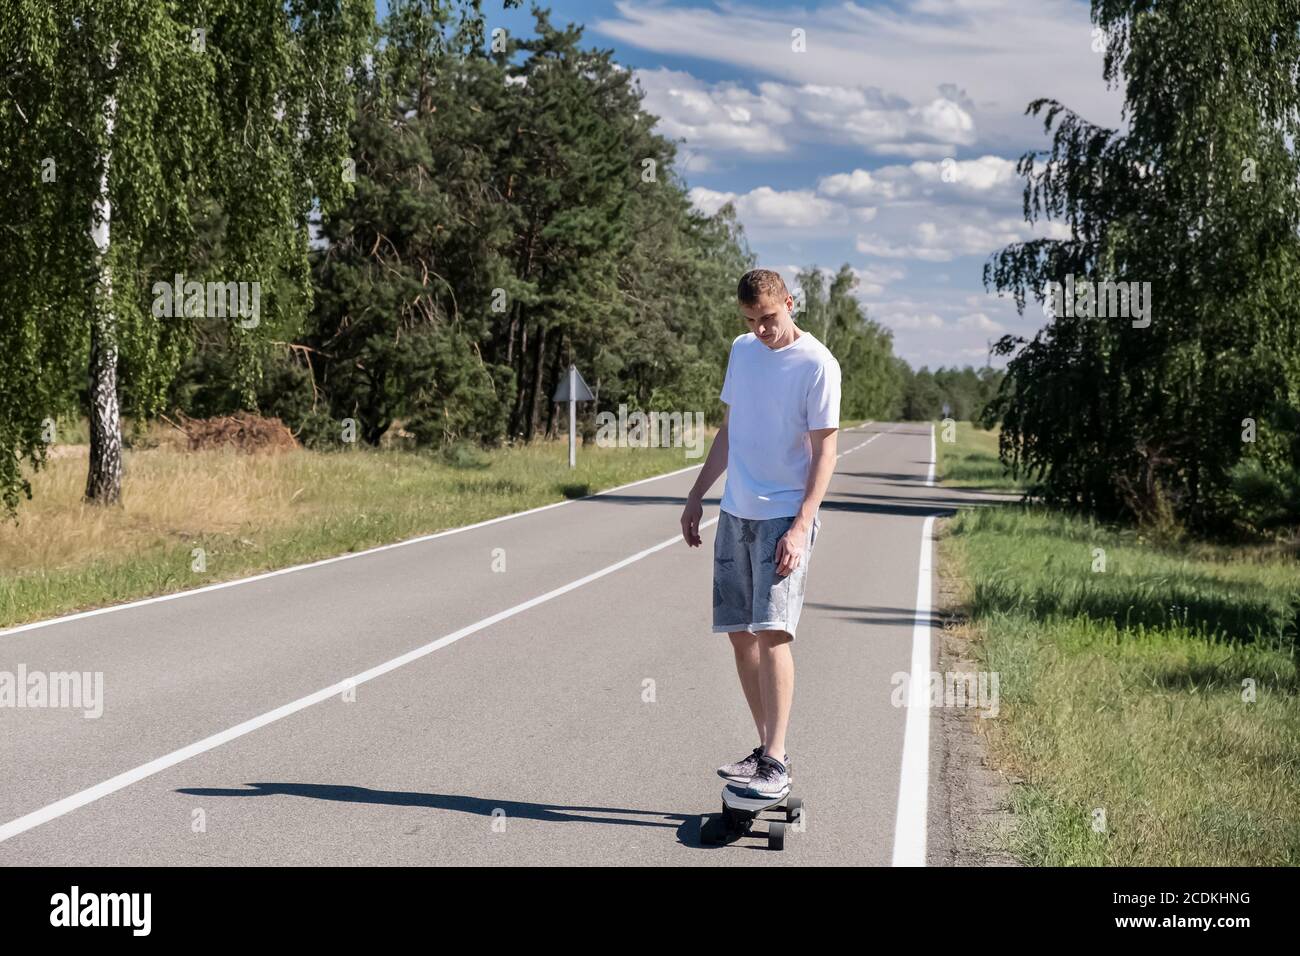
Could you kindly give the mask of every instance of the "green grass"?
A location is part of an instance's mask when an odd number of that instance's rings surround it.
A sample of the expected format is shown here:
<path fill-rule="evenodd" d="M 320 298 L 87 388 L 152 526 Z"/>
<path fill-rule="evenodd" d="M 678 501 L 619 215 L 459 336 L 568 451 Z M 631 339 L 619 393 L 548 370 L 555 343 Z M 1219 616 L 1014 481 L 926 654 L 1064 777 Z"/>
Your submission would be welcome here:
<path fill-rule="evenodd" d="M 957 422 L 950 434 L 954 441 L 945 441 L 946 431 L 943 423 L 936 423 L 935 439 L 936 455 L 936 476 L 947 486 L 977 488 L 993 491 L 1014 492 L 1026 490 L 1026 483 L 1011 477 L 998 458 L 998 434 L 973 427 L 969 422 Z"/>
<path fill-rule="evenodd" d="M 1244 549 L 1200 544 L 1158 545 L 1140 535 L 1018 504 L 964 510 L 949 523 L 940 548 L 946 573 L 961 579 L 961 602 L 984 668 L 1000 675 L 999 717 L 979 721 L 995 763 L 1017 779 L 1012 800 L 1018 823 L 1009 851 L 1033 865 L 1300 865 L 1300 699 L 1295 656 L 1300 605 L 1300 562 L 1278 548 Z M 1093 830 L 1093 811 L 1105 810 L 1105 832 Z M 1245 681 L 1255 682 L 1255 702 L 1243 700 Z M 1105 571 L 1093 570 L 1101 554 L 1104 550 Z"/>
<path fill-rule="evenodd" d="M 599 491 L 702 462 L 703 458 L 686 459 L 683 449 L 580 447 L 577 469 L 568 469 L 566 441 L 437 456 L 382 449 L 319 454 L 306 450 L 251 456 L 225 451 L 190 452 L 168 445 L 126 452 L 123 504 L 113 508 L 88 507 L 81 500 L 86 470 L 84 451 L 73 448 L 33 476 L 34 499 L 21 505 L 17 522 L 0 523 L 0 628 L 79 610 L 182 590 L 389 543 Z M 203 549 L 207 570 L 194 572 L 194 549 Z"/>

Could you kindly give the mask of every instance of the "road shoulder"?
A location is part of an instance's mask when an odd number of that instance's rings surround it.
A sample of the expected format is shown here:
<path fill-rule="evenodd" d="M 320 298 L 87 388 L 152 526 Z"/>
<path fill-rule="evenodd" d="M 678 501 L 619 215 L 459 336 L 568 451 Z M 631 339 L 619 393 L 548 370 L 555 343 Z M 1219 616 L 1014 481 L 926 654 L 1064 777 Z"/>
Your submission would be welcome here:
<path fill-rule="evenodd" d="M 981 716 L 981 708 L 944 706 L 935 708 L 936 778 L 932 792 L 934 837 L 930 851 L 930 865 L 977 866 L 1021 866 L 1008 850 L 1016 821 L 1011 809 L 1011 781 L 991 764 L 982 724 L 997 717 Z M 961 570 L 948 533 L 950 519 L 944 517 L 937 522 L 938 555 L 937 610 L 942 626 L 939 636 L 938 666 L 940 675 L 978 674 L 980 667 L 974 635 L 963 613 Z"/>

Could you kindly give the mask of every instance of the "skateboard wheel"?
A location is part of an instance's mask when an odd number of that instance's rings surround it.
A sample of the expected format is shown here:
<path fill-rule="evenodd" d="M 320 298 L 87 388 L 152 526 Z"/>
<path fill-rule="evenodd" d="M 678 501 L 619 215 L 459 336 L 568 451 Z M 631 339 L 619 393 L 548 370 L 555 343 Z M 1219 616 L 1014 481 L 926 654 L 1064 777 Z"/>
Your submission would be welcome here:
<path fill-rule="evenodd" d="M 768 841 L 769 849 L 779 851 L 784 849 L 786 824 L 778 821 L 770 824 L 768 832 Z"/>
<path fill-rule="evenodd" d="M 803 805 L 802 799 L 797 797 L 792 797 L 787 801 L 786 808 L 786 813 L 787 821 L 792 822 L 800 819 L 802 815 Z"/>

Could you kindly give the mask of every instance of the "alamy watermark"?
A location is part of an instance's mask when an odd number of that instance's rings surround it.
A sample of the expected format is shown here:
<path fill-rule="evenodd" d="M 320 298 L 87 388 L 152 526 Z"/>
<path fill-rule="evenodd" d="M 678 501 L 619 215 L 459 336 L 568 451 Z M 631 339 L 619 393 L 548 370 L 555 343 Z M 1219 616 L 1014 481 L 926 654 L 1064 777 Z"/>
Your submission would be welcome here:
<path fill-rule="evenodd" d="M 1044 313 L 1061 318 L 1132 318 L 1132 328 L 1147 328 L 1151 325 L 1152 303 L 1151 282 L 1121 281 L 1104 280 L 1098 284 L 1081 276 L 1067 275 L 1064 283 L 1049 281 L 1044 294 Z"/>
<path fill-rule="evenodd" d="M 129 928 L 136 937 L 150 935 L 152 894 L 148 892 L 81 892 L 79 885 L 72 885 L 69 892 L 55 894 L 50 898 L 51 910 L 49 920 L 52 927 L 112 927 Z"/>
<path fill-rule="evenodd" d="M 171 283 L 156 281 L 151 288 L 153 294 L 152 315 L 156 318 L 200 317 L 215 318 L 239 318 L 238 325 L 246 329 L 256 328 L 260 323 L 260 282 L 226 282 L 185 280 L 183 274 L 176 273 Z"/>
<path fill-rule="evenodd" d="M 596 443 L 597 447 L 656 447 L 685 447 L 687 458 L 698 458 L 704 454 L 705 429 L 705 417 L 703 412 L 644 412 L 637 410 L 630 413 L 626 404 L 620 404 L 617 416 L 611 411 L 599 412 L 596 417 L 597 428 Z"/>
<path fill-rule="evenodd" d="M 945 672 L 930 672 L 928 684 L 928 705 L 932 708 L 951 707 L 978 710 L 981 718 L 997 717 L 999 712 L 999 698 L 1000 676 L 998 672 L 975 671 Z M 891 683 L 894 687 L 891 697 L 891 704 L 895 707 L 909 706 L 912 702 L 911 673 L 902 671 L 892 674 Z M 925 700 L 927 688 L 920 688 L 921 699 L 918 703 Z"/>
<path fill-rule="evenodd" d="M 15 672 L 0 669 L 0 708 L 33 709 L 82 709 L 84 718 L 95 719 L 103 714 L 103 672 L 60 672 L 28 671 L 26 664 L 19 664 Z"/>

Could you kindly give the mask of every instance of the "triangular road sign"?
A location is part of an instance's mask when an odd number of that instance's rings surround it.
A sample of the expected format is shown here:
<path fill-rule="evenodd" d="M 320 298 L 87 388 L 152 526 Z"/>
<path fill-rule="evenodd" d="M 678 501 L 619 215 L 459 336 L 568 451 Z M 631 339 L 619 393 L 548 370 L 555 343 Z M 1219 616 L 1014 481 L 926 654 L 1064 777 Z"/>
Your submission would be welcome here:
<path fill-rule="evenodd" d="M 571 364 L 570 369 L 573 373 L 572 377 L 576 380 L 576 393 L 572 398 L 577 401 L 594 401 L 594 395 L 588 387 L 580 373 Z M 569 388 L 571 375 L 566 371 L 554 394 L 553 401 L 558 402 L 567 402 L 571 399 Z"/>

